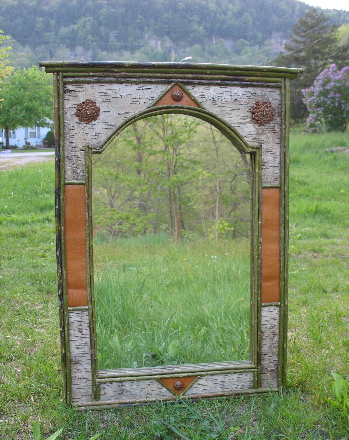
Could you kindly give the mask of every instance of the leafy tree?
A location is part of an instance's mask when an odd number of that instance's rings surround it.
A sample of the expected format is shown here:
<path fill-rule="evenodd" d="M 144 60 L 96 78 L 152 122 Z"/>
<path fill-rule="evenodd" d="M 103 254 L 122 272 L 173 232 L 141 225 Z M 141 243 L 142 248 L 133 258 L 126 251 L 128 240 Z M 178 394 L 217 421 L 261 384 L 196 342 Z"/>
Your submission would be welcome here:
<path fill-rule="evenodd" d="M 9 138 L 8 134 L 9 130 L 14 130 L 20 127 L 46 126 L 47 122 L 45 118 L 52 118 L 53 111 L 52 80 L 50 76 L 36 67 L 32 67 L 28 69 L 17 70 L 4 82 L 2 90 L 0 92 L 0 98 L 3 99 L 0 115 L 0 127 L 5 128 L 6 138 L 6 146 L 9 147 Z"/>
<path fill-rule="evenodd" d="M 304 103 L 306 104 L 310 114 L 307 120 L 307 125 L 310 131 L 345 131 L 349 120 L 349 67 L 338 70 L 336 65 L 332 64 L 329 68 L 322 71 L 315 80 L 313 85 L 310 88 L 303 90 L 304 98 Z"/>
<path fill-rule="evenodd" d="M 13 69 L 13 67 L 5 65 L 7 64 L 7 63 L 8 51 L 12 48 L 8 46 L 6 47 L 2 47 L 2 46 L 6 40 L 10 38 L 10 37 L 3 35 L 3 31 L 0 30 L 0 85 L 2 84 L 5 79 L 6 78 L 10 75 Z M 1 92 L 1 87 L 0 90 Z"/>
<path fill-rule="evenodd" d="M 291 67 L 299 67 L 304 69 L 304 73 L 299 76 L 296 80 L 291 82 L 291 117 L 295 120 L 304 120 L 307 114 L 307 109 L 303 101 L 303 97 L 302 90 L 311 86 L 315 79 L 325 68 L 343 58 L 345 52 L 344 47 L 339 47 L 335 26 L 330 25 L 329 21 L 323 13 L 319 13 L 316 9 L 312 9 L 293 26 L 293 33 L 290 38 L 289 43 L 285 45 L 285 51 L 278 56 L 275 61 L 276 65 Z"/>
<path fill-rule="evenodd" d="M 349 43 L 349 24 L 345 25 L 345 23 L 338 28 L 338 34 L 339 44 L 341 45 L 345 45 Z"/>

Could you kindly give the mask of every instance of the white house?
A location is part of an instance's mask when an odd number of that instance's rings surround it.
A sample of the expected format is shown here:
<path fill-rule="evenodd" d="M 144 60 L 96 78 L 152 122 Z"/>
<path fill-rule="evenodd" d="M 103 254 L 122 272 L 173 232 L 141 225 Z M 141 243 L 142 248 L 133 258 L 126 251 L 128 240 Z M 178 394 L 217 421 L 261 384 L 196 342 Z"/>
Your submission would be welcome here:
<path fill-rule="evenodd" d="M 52 125 L 50 128 L 49 126 L 45 127 L 33 126 L 35 127 L 27 127 L 19 128 L 14 130 L 10 130 L 9 135 L 9 142 L 10 146 L 16 146 L 19 148 L 23 148 L 23 146 L 28 145 L 40 147 L 43 147 L 43 141 L 48 131 L 52 130 Z M 5 129 L 0 129 L 0 144 L 5 144 L 6 140 L 5 133 Z M 46 118 L 48 124 L 54 124 L 50 119 Z"/>

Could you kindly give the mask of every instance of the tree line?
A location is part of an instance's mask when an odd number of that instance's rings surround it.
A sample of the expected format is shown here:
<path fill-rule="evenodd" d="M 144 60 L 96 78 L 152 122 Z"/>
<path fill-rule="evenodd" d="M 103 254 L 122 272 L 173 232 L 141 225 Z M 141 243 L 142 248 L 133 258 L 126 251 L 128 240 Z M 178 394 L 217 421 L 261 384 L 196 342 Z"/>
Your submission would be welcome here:
<path fill-rule="evenodd" d="M 218 62 L 228 59 L 234 58 L 236 64 L 254 64 L 252 54 L 260 53 L 256 62 L 264 64 L 276 56 L 275 50 L 275 34 L 281 41 L 289 36 L 293 24 L 311 8 L 304 3 L 296 0 L 281 1 L 276 0 L 113 0 L 5 0 L 2 5 L 2 13 L 0 17 L 0 28 L 13 39 L 14 52 L 17 65 L 21 67 L 30 67 L 33 60 L 72 59 L 91 60 L 114 59 L 133 59 L 137 61 L 178 61 L 185 56 L 193 56 L 195 62 Z M 331 11 L 329 16 L 332 22 L 342 23 L 349 19 L 349 13 Z"/>
<path fill-rule="evenodd" d="M 245 39 L 255 44 L 270 38 L 270 30 L 284 33 L 290 31 L 293 23 L 310 8 L 296 0 L 283 1 L 269 0 L 147 0 L 76 0 L 72 1 L 62 0 L 6 0 L 2 6 L 2 16 L 0 20 L 0 28 L 19 42 L 30 47 L 41 46 L 43 41 L 55 44 L 63 44 L 70 48 L 77 43 L 86 48 L 96 42 L 101 45 L 109 43 L 111 35 L 116 36 L 115 43 L 122 44 L 140 43 L 147 33 L 161 38 L 166 37 L 175 43 L 180 42 L 187 45 L 200 44 L 203 38 L 218 37 L 226 39 Z"/>

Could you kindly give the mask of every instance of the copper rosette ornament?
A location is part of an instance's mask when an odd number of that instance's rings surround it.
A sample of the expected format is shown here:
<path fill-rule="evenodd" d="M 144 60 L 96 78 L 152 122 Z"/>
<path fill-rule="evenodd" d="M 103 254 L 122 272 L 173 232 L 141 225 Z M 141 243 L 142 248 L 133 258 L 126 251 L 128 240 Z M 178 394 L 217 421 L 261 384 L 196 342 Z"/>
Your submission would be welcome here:
<path fill-rule="evenodd" d="M 88 124 L 92 122 L 97 120 L 100 114 L 100 109 L 96 104 L 96 102 L 89 99 L 87 99 L 78 105 L 75 114 L 79 121 Z"/>
<path fill-rule="evenodd" d="M 183 95 L 184 96 L 182 91 L 177 89 L 172 92 L 171 96 L 174 101 L 179 102 L 183 99 Z"/>
<path fill-rule="evenodd" d="M 251 112 L 252 114 L 252 119 L 257 125 L 262 126 L 268 124 L 274 120 L 275 114 L 274 109 L 270 103 L 271 102 L 263 101 L 256 101 L 253 107 Z"/>

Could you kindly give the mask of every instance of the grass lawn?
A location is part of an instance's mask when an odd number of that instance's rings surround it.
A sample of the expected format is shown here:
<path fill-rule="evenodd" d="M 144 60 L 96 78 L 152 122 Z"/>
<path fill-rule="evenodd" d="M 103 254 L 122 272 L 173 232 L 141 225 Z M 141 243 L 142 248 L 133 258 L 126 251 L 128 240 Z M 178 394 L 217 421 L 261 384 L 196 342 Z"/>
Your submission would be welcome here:
<path fill-rule="evenodd" d="M 23 148 L 14 148 L 10 146 L 9 149 L 10 149 L 12 153 L 21 153 L 40 152 L 53 152 L 56 150 L 53 148 L 27 148 L 29 149 Z"/>
<path fill-rule="evenodd" d="M 288 389 L 282 394 L 166 404 L 158 403 L 152 405 L 87 412 L 75 412 L 65 406 L 61 399 L 59 328 L 55 256 L 54 196 L 54 170 L 52 161 L 0 172 L 0 314 L 0 438 L 6 440 L 32 438 L 33 423 L 39 419 L 44 439 L 59 428 L 63 428 L 62 439 L 88 439 L 96 433 L 102 433 L 102 439 L 140 439 L 163 440 L 168 439 L 277 440 L 321 439 L 344 440 L 349 438 L 348 414 L 328 403 L 328 398 L 334 398 L 331 371 L 348 377 L 349 337 L 349 270 L 349 155 L 342 152 L 326 152 L 330 148 L 349 145 L 349 134 L 312 135 L 294 133 L 291 137 L 290 204 L 289 319 L 288 366 Z"/>

